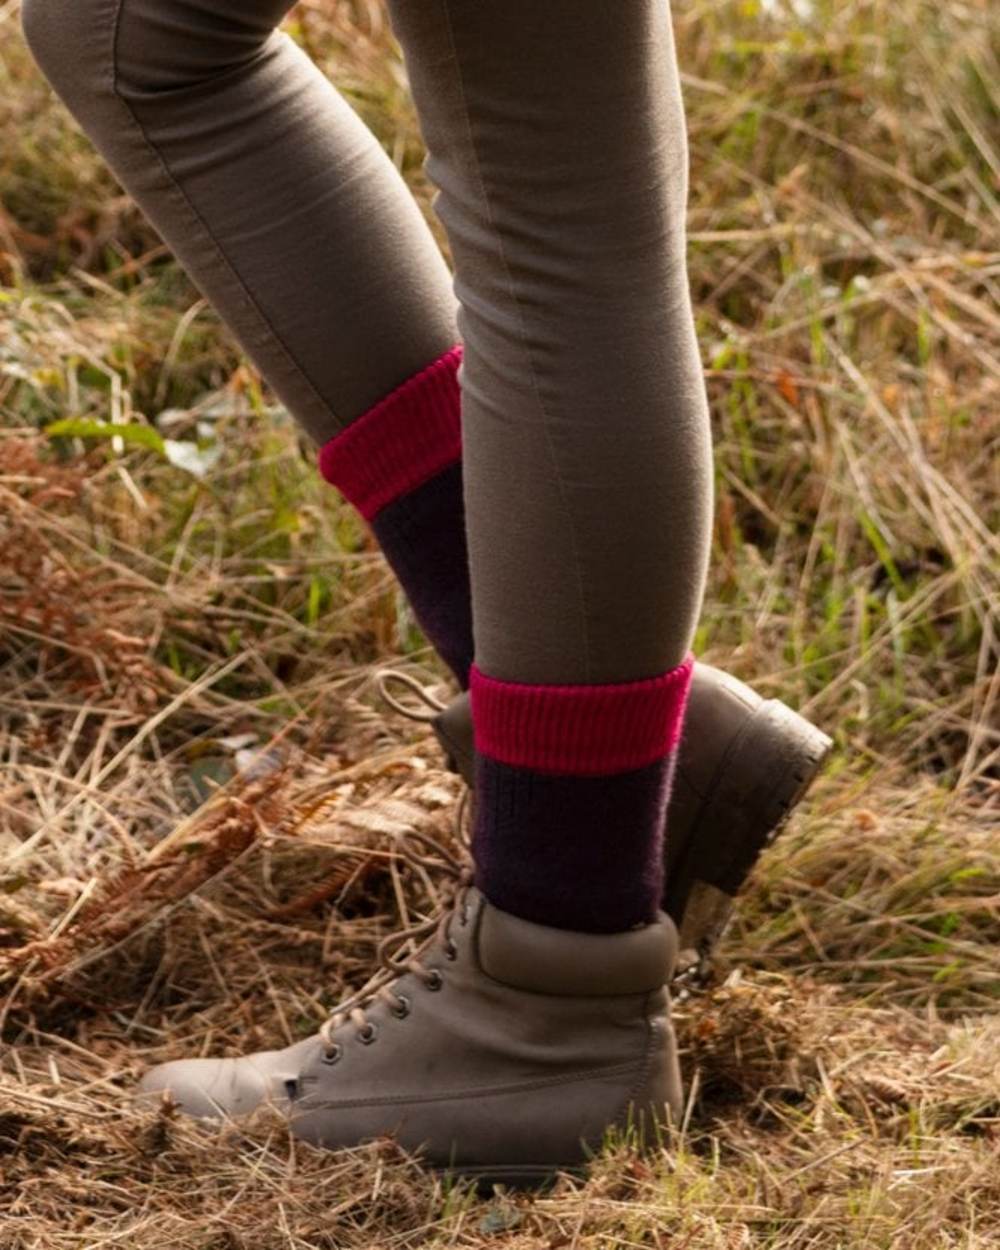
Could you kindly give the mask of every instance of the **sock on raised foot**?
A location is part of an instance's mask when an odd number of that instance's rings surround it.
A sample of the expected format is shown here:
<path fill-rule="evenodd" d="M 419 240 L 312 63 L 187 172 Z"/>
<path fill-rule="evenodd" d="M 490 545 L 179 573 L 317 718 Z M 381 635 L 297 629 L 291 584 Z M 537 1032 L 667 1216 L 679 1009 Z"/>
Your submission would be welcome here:
<path fill-rule="evenodd" d="M 396 388 L 322 447 L 319 454 L 320 472 L 352 503 L 369 523 L 400 583 L 425 634 L 466 689 L 473 657 L 469 572 L 465 532 L 461 452 L 460 392 L 457 374 L 463 350 L 456 346 Z"/>
<path fill-rule="evenodd" d="M 476 804 L 473 843 L 477 885 L 495 906 L 536 923 L 579 931 L 620 932 L 655 919 L 663 885 L 663 830 L 675 759 L 693 667 L 693 656 L 677 667 L 647 680 L 605 685 L 533 685 L 494 680 L 472 665 L 470 691 L 476 743 Z"/>

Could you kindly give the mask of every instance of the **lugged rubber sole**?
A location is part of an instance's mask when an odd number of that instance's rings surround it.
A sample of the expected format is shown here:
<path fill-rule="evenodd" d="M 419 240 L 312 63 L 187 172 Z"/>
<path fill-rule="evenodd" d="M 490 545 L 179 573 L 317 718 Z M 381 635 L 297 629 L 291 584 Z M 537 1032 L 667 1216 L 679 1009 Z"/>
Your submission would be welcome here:
<path fill-rule="evenodd" d="M 703 965 L 732 918 L 735 898 L 765 849 L 775 840 L 819 773 L 833 746 L 831 738 L 778 700 L 763 701 L 734 738 L 719 763 L 695 824 L 687 833 L 666 888 L 664 908 L 677 922 L 682 956 L 679 971 L 689 971 L 693 962 Z"/>
<path fill-rule="evenodd" d="M 586 1164 L 561 1165 L 532 1164 L 473 1167 L 440 1167 L 433 1169 L 443 1176 L 472 1182 L 479 1197 L 489 1197 L 495 1185 L 502 1185 L 509 1189 L 519 1191 L 536 1191 L 551 1186 L 562 1172 L 582 1178 L 586 1173 Z"/>

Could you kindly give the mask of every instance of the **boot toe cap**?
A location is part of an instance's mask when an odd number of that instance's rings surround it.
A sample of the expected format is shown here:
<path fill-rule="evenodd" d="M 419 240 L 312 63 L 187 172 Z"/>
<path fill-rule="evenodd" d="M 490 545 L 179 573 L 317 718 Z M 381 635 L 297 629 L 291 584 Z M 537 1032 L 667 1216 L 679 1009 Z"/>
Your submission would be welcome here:
<path fill-rule="evenodd" d="M 155 1067 L 145 1074 L 139 1083 L 139 1096 L 148 1100 L 167 1092 L 184 1113 L 197 1118 L 216 1120 L 247 1114 L 260 1105 L 269 1096 L 268 1084 L 254 1066 L 245 1060 L 229 1059 L 196 1059 L 169 1062 Z"/>
<path fill-rule="evenodd" d="M 265 1051 L 237 1058 L 205 1058 L 172 1061 L 153 1067 L 141 1078 L 138 1089 L 139 1097 L 150 1102 L 167 1092 L 184 1113 L 201 1119 L 218 1120 L 249 1114 L 266 1101 L 284 1113 L 297 1093 L 299 1074 L 303 1065 L 319 1047 L 317 1039 L 309 1038 L 279 1050 Z"/>

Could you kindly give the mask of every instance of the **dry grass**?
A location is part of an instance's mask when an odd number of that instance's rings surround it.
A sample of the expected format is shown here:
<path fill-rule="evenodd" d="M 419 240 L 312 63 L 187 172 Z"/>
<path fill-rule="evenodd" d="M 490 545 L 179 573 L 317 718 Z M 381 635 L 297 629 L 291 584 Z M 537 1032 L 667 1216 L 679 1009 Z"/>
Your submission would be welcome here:
<path fill-rule="evenodd" d="M 613 1142 L 584 1181 L 565 1178 L 545 1195 L 483 1199 L 424 1173 L 384 1143 L 341 1157 L 294 1146 L 273 1118 L 219 1135 L 131 1105 L 125 1092 L 146 1063 L 188 1052 L 231 1053 L 303 1037 L 368 972 L 379 937 L 440 905 L 448 879 L 431 845 L 418 865 L 395 854 L 416 833 L 453 847 L 458 790 L 424 735 L 378 705 L 371 674 L 387 661 L 442 680 L 375 547 L 334 493 L 320 486 L 291 424 L 41 83 L 16 35 L 16 4 L 0 2 L 0 999 L 0 1249 L 499 1246 L 980 1250 L 1000 1244 L 1000 665 L 1000 483 L 996 20 L 986 3 L 816 5 L 686 3 L 676 9 L 692 143 L 691 268 L 716 427 L 719 524 L 699 652 L 804 707 L 838 737 L 838 757 L 802 815 L 761 866 L 720 954 L 717 981 L 677 1004 L 690 1107 L 683 1132 L 650 1161 Z M 418 137 L 379 5 L 304 3 L 292 28 L 361 108 L 426 203 Z M 165 437 L 200 455 L 201 478 L 168 461 Z M 45 434 L 64 417 L 98 424 Z"/>

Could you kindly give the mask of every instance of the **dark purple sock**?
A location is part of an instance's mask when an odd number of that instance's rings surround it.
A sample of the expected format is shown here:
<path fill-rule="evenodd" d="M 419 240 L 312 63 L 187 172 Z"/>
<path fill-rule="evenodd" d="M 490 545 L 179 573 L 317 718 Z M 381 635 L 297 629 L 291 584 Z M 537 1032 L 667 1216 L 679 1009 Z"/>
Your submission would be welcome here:
<path fill-rule="evenodd" d="M 467 687 L 473 654 L 469 575 L 465 533 L 461 454 L 460 394 L 457 375 L 462 349 L 456 346 L 389 394 L 320 449 L 320 471 L 368 520 L 428 639 L 451 668 L 463 689 Z"/>
<path fill-rule="evenodd" d="M 476 739 L 476 798 L 473 843 L 477 885 L 494 905 L 536 923 L 584 932 L 620 932 L 652 920 L 659 909 L 663 882 L 662 837 L 674 763 L 693 664 L 690 657 L 681 666 L 645 681 L 589 686 L 520 684 L 491 679 L 473 665 L 470 688 Z"/>

